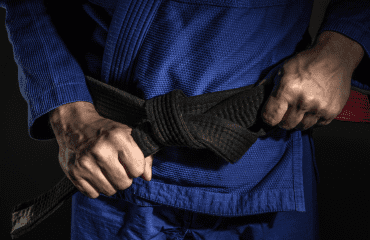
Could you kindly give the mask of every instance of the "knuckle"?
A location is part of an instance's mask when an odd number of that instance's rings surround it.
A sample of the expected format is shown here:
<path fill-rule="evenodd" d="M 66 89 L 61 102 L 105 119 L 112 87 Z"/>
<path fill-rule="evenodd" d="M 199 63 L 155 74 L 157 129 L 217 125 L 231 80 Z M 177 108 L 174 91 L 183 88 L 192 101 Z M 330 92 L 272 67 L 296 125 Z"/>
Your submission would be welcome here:
<path fill-rule="evenodd" d="M 124 138 L 127 134 L 125 134 L 125 131 L 121 128 L 116 127 L 109 131 L 106 135 L 106 137 L 112 141 L 114 143 L 119 144 Z"/>
<path fill-rule="evenodd" d="M 273 113 L 278 113 L 287 109 L 285 107 L 282 103 L 281 105 L 282 101 L 279 100 L 279 101 L 275 103 L 273 108 L 271 109 Z M 289 105 L 291 102 L 291 100 L 288 100 L 290 99 L 285 97 L 281 99 L 284 99 L 282 100 L 288 103 Z"/>
<path fill-rule="evenodd" d="M 117 138 L 121 137 L 123 133 L 122 129 L 121 129 L 117 127 L 118 128 L 114 128 L 110 131 L 109 132 L 109 137 L 113 138 Z"/>
<path fill-rule="evenodd" d="M 79 166 L 78 167 L 85 169 L 86 169 L 90 168 L 91 164 L 90 161 L 91 161 L 89 157 L 85 156 L 81 156 L 83 157 L 79 158 L 78 162 L 77 160 Z M 73 173 L 77 173 L 77 168 L 72 168 L 72 170 L 76 171 Z"/>
<path fill-rule="evenodd" d="M 92 146 L 91 151 L 91 153 L 95 154 L 99 156 L 104 156 L 109 150 L 109 145 L 106 139 L 104 138 L 99 138 L 96 143 Z"/>
<path fill-rule="evenodd" d="M 101 142 L 97 144 L 92 148 L 90 153 L 96 162 L 97 163 L 105 162 L 109 161 L 114 154 L 113 153 L 113 147 L 108 143 L 110 142 Z"/>

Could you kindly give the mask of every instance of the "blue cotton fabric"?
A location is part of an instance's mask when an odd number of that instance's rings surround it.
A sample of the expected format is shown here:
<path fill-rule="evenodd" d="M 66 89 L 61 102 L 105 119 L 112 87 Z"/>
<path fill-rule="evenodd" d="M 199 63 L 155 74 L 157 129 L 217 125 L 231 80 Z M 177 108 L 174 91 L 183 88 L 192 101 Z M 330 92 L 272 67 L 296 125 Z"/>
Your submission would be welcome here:
<path fill-rule="evenodd" d="M 18 65 L 18 75 L 20 90 L 28 105 L 28 122 L 30 138 L 41 140 L 56 138 L 48 125 L 48 112 L 64 104 L 79 101 L 93 102 L 85 82 L 85 75 L 99 79 L 121 89 L 133 92 L 142 99 L 149 99 L 179 88 L 188 96 L 243 87 L 260 81 L 262 72 L 282 60 L 292 55 L 296 46 L 309 25 L 313 1 L 277 0 L 260 1 L 186 0 L 164 0 L 155 15 L 135 60 L 135 68 L 126 82 L 108 76 L 114 72 L 122 71 L 120 65 L 111 62 L 110 73 L 102 71 L 103 59 L 108 56 L 105 50 L 114 43 L 107 41 L 113 15 L 116 11 L 130 11 L 116 1 L 91 0 L 70 2 L 69 8 L 80 10 L 66 12 L 51 19 L 53 13 L 42 0 L 22 1 L 9 1 L 1 0 L 0 5 L 6 9 L 6 28 L 13 47 L 15 60 Z M 302 141 L 312 137 L 297 130 L 288 131 L 280 129 L 258 140 L 237 163 L 231 165 L 208 150 L 199 150 L 182 147 L 168 147 L 154 154 L 152 181 L 148 182 L 135 177 L 131 187 L 110 197 L 112 199 L 121 199 L 139 206 L 154 206 L 160 204 L 198 213 L 229 217 L 251 215 L 271 212 L 292 211 L 305 212 L 306 208 L 302 168 L 302 159 L 305 154 L 311 153 L 313 149 L 302 146 Z M 368 1 L 332 1 L 325 20 L 318 33 L 329 30 L 338 32 L 356 41 L 363 47 L 365 54 L 362 62 L 369 62 L 370 44 L 370 9 Z M 55 27 L 58 17 L 61 22 L 74 19 L 77 26 L 80 20 L 89 24 L 66 35 Z M 359 74 L 352 81 L 352 85 L 370 91 L 369 79 Z M 74 24 L 65 24 L 66 29 L 74 29 Z M 366 70 L 363 63 L 356 71 Z M 118 47 L 115 52 L 123 51 Z"/>
<path fill-rule="evenodd" d="M 71 239 L 108 240 L 118 239 L 123 240 L 181 240 L 185 239 L 200 240 L 206 239 L 219 240 L 237 240 L 241 239 L 266 240 L 276 240 L 280 239 L 289 240 L 314 240 L 319 239 L 318 232 L 318 214 L 315 171 L 313 163 L 314 157 L 314 151 L 308 151 L 303 157 L 303 169 L 304 191 L 306 206 L 306 212 L 287 211 L 287 212 L 266 213 L 248 216 L 230 217 L 225 217 L 199 213 L 171 207 L 165 205 L 139 206 L 120 199 L 113 199 L 102 195 L 95 199 L 88 198 L 79 192 L 72 196 L 72 218 Z M 309 149 L 314 147 L 312 139 L 303 138 L 303 148 Z M 311 134 L 307 131 L 303 135 Z"/>

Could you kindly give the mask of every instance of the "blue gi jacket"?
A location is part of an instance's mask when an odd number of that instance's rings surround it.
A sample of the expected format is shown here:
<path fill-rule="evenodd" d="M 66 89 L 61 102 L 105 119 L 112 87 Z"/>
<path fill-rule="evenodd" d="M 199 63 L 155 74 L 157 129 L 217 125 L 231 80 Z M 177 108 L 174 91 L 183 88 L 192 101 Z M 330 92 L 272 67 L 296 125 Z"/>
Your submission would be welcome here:
<path fill-rule="evenodd" d="M 28 124 L 30 137 L 37 140 L 47 140 L 55 137 L 48 125 L 48 112 L 64 104 L 79 101 L 93 102 L 85 82 L 85 74 L 146 99 L 150 99 L 179 88 L 188 96 L 237 88 L 253 84 L 261 79 L 261 73 L 284 58 L 294 54 L 295 49 L 309 25 L 313 2 L 289 0 L 162 0 L 154 14 L 147 14 L 149 0 L 127 1 L 108 0 L 52 1 L 33 0 L 23 1 L 0 0 L 0 5 L 6 9 L 6 28 L 13 47 L 15 60 L 18 65 L 19 84 L 22 95 L 28 104 Z M 114 195 L 140 205 L 164 204 L 193 211 L 222 216 L 238 216 L 278 211 L 305 211 L 302 170 L 302 155 L 311 149 L 302 149 L 302 135 L 300 131 L 280 129 L 273 134 L 259 139 L 237 163 L 231 165 L 208 150 L 189 149 L 185 147 L 168 147 L 154 155 L 152 180 L 147 182 L 140 178 L 135 178 L 131 187 Z M 338 32 L 358 42 L 364 48 L 365 56 L 355 72 L 363 72 L 370 59 L 370 5 L 368 1 L 332 1 L 328 8 L 323 24 L 318 33 L 329 30 Z M 137 28 L 131 20 L 140 16 L 148 16 L 140 20 L 148 23 L 147 30 L 137 33 L 141 40 L 136 46 L 128 32 L 125 36 L 124 28 Z M 370 79 L 360 74 L 353 74 L 352 85 L 370 91 Z M 134 65 L 129 72 L 125 61 L 135 52 Z"/>

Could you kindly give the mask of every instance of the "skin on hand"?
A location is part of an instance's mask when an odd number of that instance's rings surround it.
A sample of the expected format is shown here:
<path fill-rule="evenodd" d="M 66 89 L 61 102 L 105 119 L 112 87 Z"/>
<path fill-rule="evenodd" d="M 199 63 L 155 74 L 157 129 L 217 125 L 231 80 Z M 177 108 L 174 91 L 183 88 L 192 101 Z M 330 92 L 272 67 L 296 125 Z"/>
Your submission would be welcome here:
<path fill-rule="evenodd" d="M 340 114 L 350 95 L 351 85 L 351 76 L 362 58 L 364 52 L 359 51 L 357 58 L 352 54 L 350 50 L 342 51 L 339 55 L 338 52 L 341 46 L 348 46 L 348 40 L 354 42 L 348 39 L 344 39 L 342 35 L 338 34 L 333 37 L 332 32 L 323 32 L 316 46 L 295 55 L 285 63 L 280 71 L 281 79 L 274 91 L 271 93 L 262 110 L 262 118 L 264 122 L 272 126 L 278 125 L 281 128 L 288 130 L 295 128 L 299 130 L 306 130 L 316 124 L 323 125 L 327 125 Z"/>
<path fill-rule="evenodd" d="M 59 145 L 59 163 L 66 175 L 80 192 L 90 198 L 97 198 L 101 192 L 107 196 L 112 196 L 119 190 L 124 190 L 131 186 L 134 177 L 142 177 L 145 181 L 150 181 L 152 176 L 152 165 L 153 157 L 152 155 L 145 158 L 141 150 L 132 138 L 131 133 L 132 129 L 128 126 L 100 116 L 96 111 L 91 103 L 83 102 L 77 102 L 60 106 L 50 113 L 50 123 L 52 127 Z"/>

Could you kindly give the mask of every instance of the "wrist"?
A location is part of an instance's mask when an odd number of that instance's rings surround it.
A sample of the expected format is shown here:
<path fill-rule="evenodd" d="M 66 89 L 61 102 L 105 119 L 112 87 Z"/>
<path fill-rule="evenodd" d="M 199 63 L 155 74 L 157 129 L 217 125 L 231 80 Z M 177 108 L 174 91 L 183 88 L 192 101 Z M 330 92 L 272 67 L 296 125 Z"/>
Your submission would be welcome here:
<path fill-rule="evenodd" d="M 364 55 L 364 51 L 361 45 L 355 41 L 339 33 L 332 31 L 323 31 L 317 38 L 316 44 L 310 49 L 320 56 L 319 58 L 327 62 L 326 64 L 333 69 L 340 65 L 346 68 L 350 71 L 353 72 L 361 61 Z"/>
<path fill-rule="evenodd" d="M 89 102 L 82 101 L 79 101 L 75 102 L 64 104 L 56 108 L 49 112 L 49 119 L 50 121 L 54 121 L 60 117 L 62 116 L 73 115 L 79 113 L 95 111 L 94 105 Z"/>
<path fill-rule="evenodd" d="M 77 101 L 79 102 L 68 103 L 60 106 L 56 108 L 49 112 L 48 117 L 49 115 L 49 123 L 53 130 L 55 134 L 59 134 L 63 130 L 69 126 L 69 122 L 73 122 L 80 121 L 84 119 L 89 119 L 93 116 L 99 115 L 95 109 L 94 105 L 89 102 L 81 101 Z"/>

